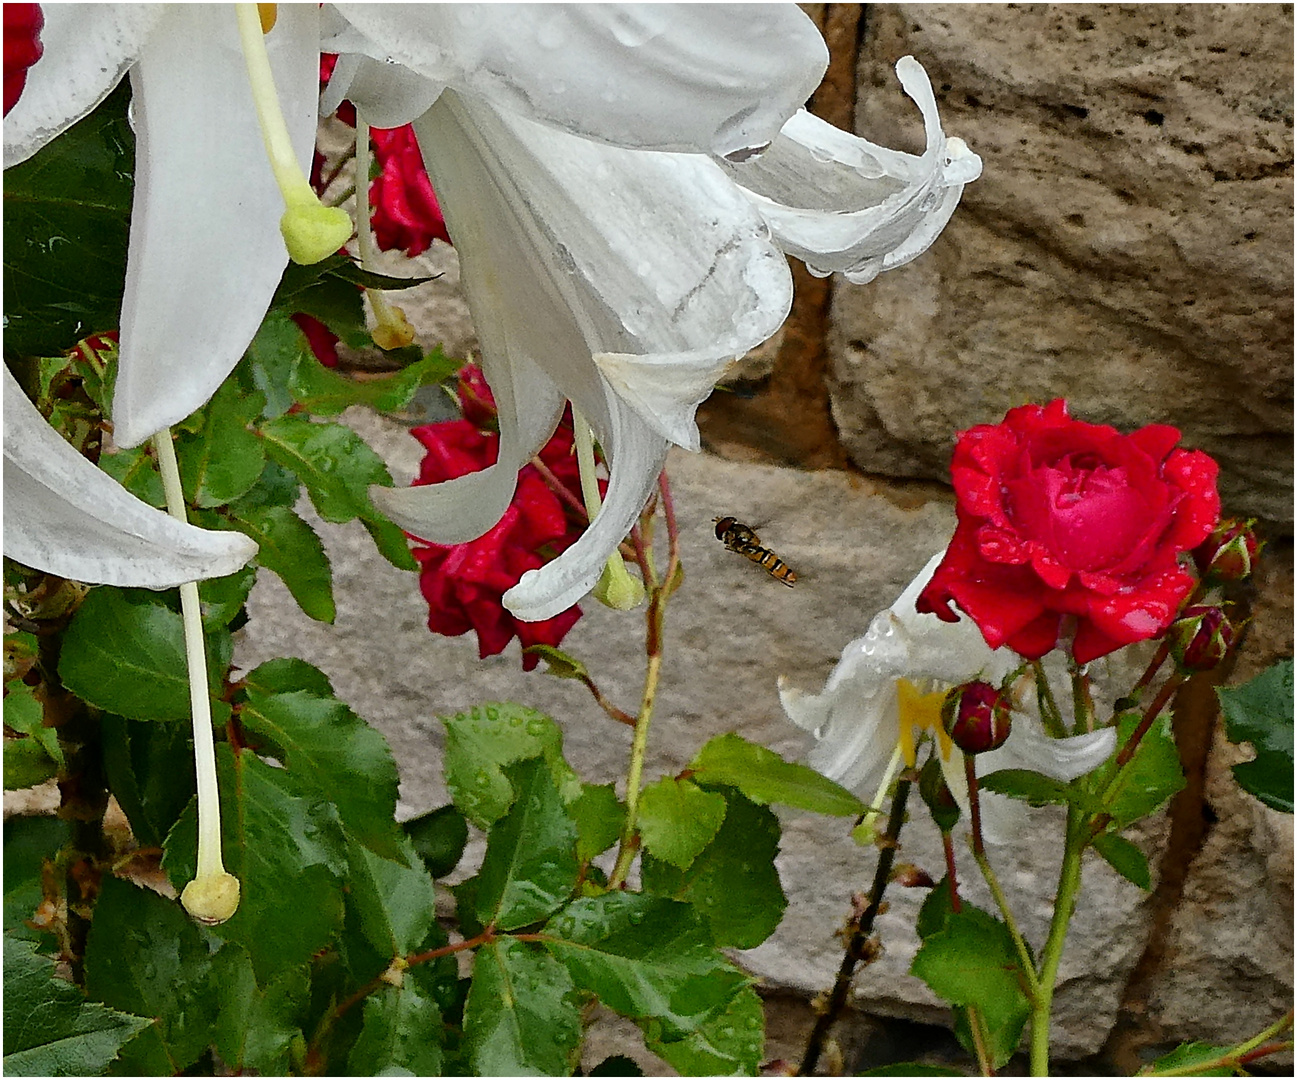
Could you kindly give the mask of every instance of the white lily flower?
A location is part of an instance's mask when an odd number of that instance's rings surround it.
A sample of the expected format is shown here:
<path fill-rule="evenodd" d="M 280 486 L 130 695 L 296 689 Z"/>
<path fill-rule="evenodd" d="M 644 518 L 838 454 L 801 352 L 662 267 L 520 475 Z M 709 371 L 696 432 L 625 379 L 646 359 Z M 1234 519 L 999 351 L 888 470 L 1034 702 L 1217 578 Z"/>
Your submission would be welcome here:
<path fill-rule="evenodd" d="M 779 680 L 781 703 L 791 720 L 817 737 L 808 759 L 812 767 L 877 804 L 899 766 L 914 766 L 917 744 L 925 734 L 934 738 L 945 778 L 967 819 L 969 804 L 963 756 L 941 729 L 941 703 L 948 689 L 978 678 L 997 686 L 1023 662 L 1008 648 L 990 649 L 971 620 L 949 623 L 915 610 L 915 600 L 941 561 L 939 552 L 910 584 L 891 608 L 876 615 L 864 636 L 848 644 L 821 694 L 805 693 Z M 1114 753 L 1117 733 L 1111 727 L 1064 738 L 1051 738 L 1044 730 L 1036 708 L 1034 687 L 1027 677 L 1014 686 L 1011 733 L 1001 748 L 974 757 L 978 776 L 1004 769 L 1029 769 L 1067 782 L 1098 767 Z M 990 792 L 982 796 L 983 837 L 990 843 L 1008 843 L 1022 830 L 1024 805 Z"/>
<path fill-rule="evenodd" d="M 929 143 L 922 157 L 886 150 L 796 112 L 825 69 L 825 48 L 811 22 L 792 5 L 343 5 L 325 48 L 343 53 L 322 106 L 327 112 L 348 96 L 366 121 L 384 127 L 411 121 L 461 262 L 461 279 L 481 341 L 484 372 L 500 408 L 500 456 L 496 466 L 441 484 L 371 491 L 376 504 L 407 531 L 436 543 L 463 543 L 491 529 L 510 503 L 519 469 L 548 440 L 567 400 L 589 420 L 610 463 L 607 499 L 581 539 L 544 568 L 529 572 L 503 599 L 515 616 L 532 621 L 554 616 L 588 592 L 643 507 L 671 444 L 698 449 L 694 412 L 728 364 L 778 330 L 792 301 L 785 251 L 803 258 L 821 273 L 840 269 L 861 281 L 918 256 L 937 236 L 981 162 L 958 140 L 944 139 L 927 76 L 912 57 L 897 65 L 903 86 L 922 110 Z"/>
<path fill-rule="evenodd" d="M 257 544 L 243 533 L 206 531 L 176 520 L 137 499 L 63 440 L 30 402 L 6 366 L 3 377 L 4 439 L 5 554 L 20 562 L 76 581 L 158 589 L 235 572 L 256 554 Z"/>

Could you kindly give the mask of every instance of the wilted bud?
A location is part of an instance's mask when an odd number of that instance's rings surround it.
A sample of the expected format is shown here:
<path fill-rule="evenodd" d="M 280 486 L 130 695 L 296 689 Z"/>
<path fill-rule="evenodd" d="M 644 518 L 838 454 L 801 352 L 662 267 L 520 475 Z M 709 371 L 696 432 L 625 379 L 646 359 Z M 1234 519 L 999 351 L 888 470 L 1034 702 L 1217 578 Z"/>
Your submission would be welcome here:
<path fill-rule="evenodd" d="M 1010 729 L 1010 712 L 1008 700 L 1002 692 L 988 683 L 979 680 L 967 683 L 953 689 L 948 693 L 942 708 L 943 727 L 957 747 L 970 756 L 999 748 L 1008 737 Z"/>
<path fill-rule="evenodd" d="M 921 868 L 911 863 L 900 863 L 895 866 L 891 873 L 891 881 L 901 887 L 913 888 L 917 887 L 931 888 L 936 884 L 928 873 Z"/>
<path fill-rule="evenodd" d="M 1226 518 L 1220 522 L 1205 541 L 1193 551 L 1193 558 L 1204 580 L 1214 583 L 1235 582 L 1245 579 L 1253 572 L 1256 560 L 1265 544 L 1258 541 L 1254 528 L 1255 519 Z"/>
<path fill-rule="evenodd" d="M 1236 632 L 1221 608 L 1212 606 L 1195 606 L 1186 609 L 1170 628 L 1168 639 L 1171 652 L 1178 664 L 1187 671 L 1205 671 L 1216 667 L 1226 656 Z"/>
<path fill-rule="evenodd" d="M 936 824 L 941 832 L 948 833 L 954 828 L 960 817 L 960 808 L 946 783 L 938 760 L 935 754 L 928 758 L 920 772 L 919 783 L 919 792 L 930 811 Z"/>

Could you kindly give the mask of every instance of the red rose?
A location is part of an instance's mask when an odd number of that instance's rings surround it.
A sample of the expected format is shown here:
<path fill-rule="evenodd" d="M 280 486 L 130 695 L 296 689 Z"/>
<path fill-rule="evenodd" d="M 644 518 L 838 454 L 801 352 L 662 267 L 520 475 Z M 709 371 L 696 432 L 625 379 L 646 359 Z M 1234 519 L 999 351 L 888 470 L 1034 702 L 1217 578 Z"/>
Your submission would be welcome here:
<path fill-rule="evenodd" d="M 340 338 L 330 330 L 328 326 L 318 319 L 308 314 L 299 312 L 291 316 L 292 321 L 302 330 L 313 353 L 319 362 L 326 367 L 337 367 L 339 361 L 337 346 Z"/>
<path fill-rule="evenodd" d="M 497 525 L 472 542 L 447 546 L 415 540 L 414 555 L 421 565 L 420 588 L 429 605 L 428 626 L 435 633 L 453 637 L 475 630 L 481 657 L 499 654 L 515 635 L 524 649 L 534 644 L 558 645 L 582 614 L 576 605 L 542 623 L 517 620 L 502 604 L 502 597 L 529 569 L 538 569 L 579 538 L 582 526 L 533 465 L 522 468 L 513 501 Z M 499 435 L 478 425 L 494 416 L 489 393 L 475 368 L 467 367 L 460 374 L 460 394 L 471 403 L 474 418 L 430 424 L 411 431 L 428 450 L 415 485 L 434 483 L 471 473 L 497 461 Z M 545 466 L 573 493 L 580 489 L 570 418 L 566 418 L 539 455 Z M 523 669 L 532 670 L 538 662 L 537 655 L 523 652 Z"/>
<path fill-rule="evenodd" d="M 40 5 L 33 3 L 4 3 L 3 8 L 3 35 L 4 53 L 3 76 L 3 112 L 6 116 L 19 99 L 24 88 L 28 70 L 41 58 L 43 51 L 39 36 L 44 22 Z"/>
<path fill-rule="evenodd" d="M 1195 583 L 1178 559 L 1206 539 L 1218 520 L 1217 465 L 1206 453 L 1176 449 L 1180 431 L 1165 425 L 1151 425 L 1125 436 L 1111 427 L 1071 419 L 1061 398 L 1045 406 L 1029 405 L 1010 410 L 1000 425 L 979 425 L 959 434 L 952 462 L 958 525 L 943 561 L 917 601 L 917 609 L 956 622 L 952 602 L 972 618 L 991 647 L 1007 645 L 1028 659 L 1037 659 L 1056 646 L 1064 615 L 1077 619 L 1072 654 L 1082 664 L 1128 644 L 1163 634 Z"/>

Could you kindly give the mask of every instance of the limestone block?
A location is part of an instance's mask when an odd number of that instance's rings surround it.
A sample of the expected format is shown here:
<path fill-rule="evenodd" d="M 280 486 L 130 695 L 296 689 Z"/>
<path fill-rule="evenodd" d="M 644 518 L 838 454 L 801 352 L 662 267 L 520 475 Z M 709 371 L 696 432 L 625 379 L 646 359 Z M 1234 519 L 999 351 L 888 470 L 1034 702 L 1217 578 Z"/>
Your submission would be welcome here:
<path fill-rule="evenodd" d="M 999 419 L 1010 406 L 1065 395 L 1078 417 L 1128 430 L 1155 421 L 1180 426 L 1186 444 L 1208 450 L 1222 464 L 1222 490 L 1229 509 L 1292 523 L 1293 12 L 1289 5 L 939 5 L 871 6 L 860 61 L 857 130 L 878 143 L 920 150 L 918 119 L 896 108 L 895 60 L 910 52 L 924 63 L 935 85 L 946 133 L 964 137 L 986 165 L 934 247 L 913 264 L 862 287 L 836 282 L 830 343 L 834 415 L 853 460 L 868 473 L 944 479 L 955 430 Z"/>

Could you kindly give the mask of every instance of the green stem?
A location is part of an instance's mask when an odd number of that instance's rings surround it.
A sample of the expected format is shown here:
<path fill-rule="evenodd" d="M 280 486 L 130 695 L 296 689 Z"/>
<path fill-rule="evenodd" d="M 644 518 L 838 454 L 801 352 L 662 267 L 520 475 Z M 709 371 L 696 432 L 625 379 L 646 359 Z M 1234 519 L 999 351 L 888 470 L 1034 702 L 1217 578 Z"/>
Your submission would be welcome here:
<path fill-rule="evenodd" d="M 1040 988 L 1031 954 L 1024 937 L 1017 926 L 1002 888 L 984 851 L 980 852 L 975 851 L 974 856 L 1011 936 L 1018 954 L 1019 962 L 1030 997 L 1034 998 L 1039 994 Z"/>
<path fill-rule="evenodd" d="M 1043 722 L 1049 734 L 1055 738 L 1064 738 L 1067 734 L 1060 712 L 1041 660 L 1035 660 L 1032 664 L 1041 716 Z"/>
<path fill-rule="evenodd" d="M 636 827 L 644 760 L 646 754 L 648 735 L 662 662 L 661 652 L 648 656 L 644 691 L 640 710 L 636 719 L 626 783 L 626 814 L 621 835 L 617 859 L 609 881 L 609 889 L 620 888 L 624 883 L 638 848 Z M 657 606 L 656 589 L 651 609 Z"/>
<path fill-rule="evenodd" d="M 1069 806 L 1065 845 L 1049 934 L 1043 950 L 1036 991 L 1032 997 L 1030 1054 L 1032 1076 L 1045 1076 L 1049 1074 L 1049 1036 L 1053 994 L 1071 917 L 1074 913 L 1081 882 L 1081 860 L 1086 838 L 1086 816 L 1074 806 Z"/>
<path fill-rule="evenodd" d="M 1219 1068 L 1237 1069 L 1244 1064 L 1270 1054 L 1293 1049 L 1292 1040 L 1275 1043 L 1266 1042 L 1293 1025 L 1294 1011 L 1290 1010 L 1282 1018 L 1252 1038 L 1221 1053 L 1218 1057 L 1164 1070 L 1154 1070 L 1150 1065 L 1136 1075 L 1163 1077 L 1188 1076 L 1201 1076 L 1212 1070 Z"/>

